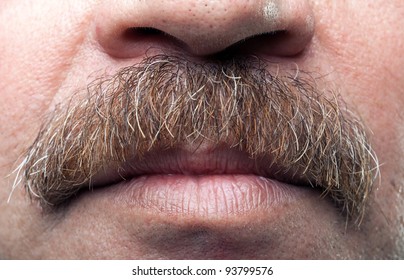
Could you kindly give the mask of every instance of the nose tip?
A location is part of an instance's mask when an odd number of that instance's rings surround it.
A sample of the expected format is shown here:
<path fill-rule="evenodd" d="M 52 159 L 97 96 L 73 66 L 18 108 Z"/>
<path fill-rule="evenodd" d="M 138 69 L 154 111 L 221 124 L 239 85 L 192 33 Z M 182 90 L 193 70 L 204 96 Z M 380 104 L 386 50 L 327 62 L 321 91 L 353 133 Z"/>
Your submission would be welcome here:
<path fill-rule="evenodd" d="M 175 42 L 192 55 L 204 56 L 220 52 L 237 43 L 242 43 L 253 39 L 255 48 L 262 50 L 271 55 L 293 55 L 303 50 L 312 37 L 314 30 L 314 22 L 311 9 L 306 0 L 279 0 L 253 1 L 249 0 L 193 1 L 178 0 L 174 1 L 116 1 L 112 4 L 106 0 L 97 18 L 97 37 L 101 45 L 109 52 L 119 56 L 132 56 L 142 48 L 154 46 L 163 47 Z M 135 36 L 126 36 L 130 29 Z M 271 36 L 280 31 L 283 36 Z M 145 30 L 155 30 L 145 34 Z"/>

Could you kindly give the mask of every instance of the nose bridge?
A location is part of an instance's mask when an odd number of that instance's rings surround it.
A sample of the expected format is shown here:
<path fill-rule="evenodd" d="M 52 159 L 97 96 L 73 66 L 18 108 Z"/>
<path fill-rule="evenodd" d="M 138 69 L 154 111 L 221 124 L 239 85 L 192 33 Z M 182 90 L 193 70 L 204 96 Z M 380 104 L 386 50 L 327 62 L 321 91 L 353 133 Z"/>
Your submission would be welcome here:
<path fill-rule="evenodd" d="M 293 44 L 301 46 L 312 37 L 313 29 L 313 18 L 306 0 L 182 0 L 132 0 L 108 2 L 104 1 L 97 19 L 97 26 L 102 41 L 107 44 L 111 44 L 115 38 L 130 28 L 145 27 L 157 29 L 184 43 L 190 52 L 197 55 L 207 55 L 221 51 L 235 43 L 254 36 L 280 31 L 287 31 L 289 35 L 286 43 L 290 49 Z"/>

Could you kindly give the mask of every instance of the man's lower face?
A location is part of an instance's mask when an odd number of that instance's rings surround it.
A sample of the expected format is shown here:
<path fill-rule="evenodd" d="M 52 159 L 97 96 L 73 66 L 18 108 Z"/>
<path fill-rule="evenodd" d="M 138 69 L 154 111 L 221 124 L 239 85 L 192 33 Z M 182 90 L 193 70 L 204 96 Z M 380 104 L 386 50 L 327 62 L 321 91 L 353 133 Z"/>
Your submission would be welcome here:
<path fill-rule="evenodd" d="M 360 244 L 367 222 L 365 214 L 369 196 L 378 173 L 377 158 L 368 142 L 366 128 L 355 115 L 347 109 L 336 92 L 321 92 L 315 85 L 315 79 L 307 74 L 285 73 L 272 74 L 268 62 L 257 59 L 237 59 L 212 61 L 201 64 L 184 57 L 159 55 L 147 58 L 139 64 L 121 70 L 114 76 L 95 81 L 85 92 L 74 95 L 71 100 L 58 106 L 48 118 L 17 171 L 16 187 L 21 183 L 34 204 L 39 204 L 41 219 L 52 227 L 46 242 L 31 252 L 32 257 L 116 258 L 331 258 L 370 257 L 366 250 L 358 251 L 353 244 Z M 62 242 L 58 237 L 60 233 L 66 237 Z"/>
<path fill-rule="evenodd" d="M 85 0 L 78 1 L 8 0 L 0 2 L 0 258 L 64 259 L 287 259 L 404 258 L 404 141 L 404 88 L 402 47 L 404 43 L 403 15 L 404 7 L 399 0 L 319 1 L 315 0 L 127 1 Z"/>

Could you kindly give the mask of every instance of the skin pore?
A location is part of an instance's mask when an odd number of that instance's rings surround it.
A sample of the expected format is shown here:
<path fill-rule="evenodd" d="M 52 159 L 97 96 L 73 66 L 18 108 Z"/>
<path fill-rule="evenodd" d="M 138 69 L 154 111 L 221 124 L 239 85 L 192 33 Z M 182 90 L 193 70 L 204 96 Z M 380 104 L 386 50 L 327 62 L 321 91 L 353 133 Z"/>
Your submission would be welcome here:
<path fill-rule="evenodd" d="M 400 1 L 283 1 L 101 1 L 4 0 L 0 5 L 0 136 L 0 258 L 178 258 L 339 258 L 404 258 L 404 252 L 404 117 L 402 111 L 404 104 L 404 79 L 402 51 L 404 47 L 404 8 Z M 320 198 L 317 192 L 302 192 L 297 199 L 292 198 L 270 210 L 213 219 L 189 215 L 171 216 L 133 206 L 117 186 L 80 195 L 63 210 L 45 214 L 37 199 L 31 200 L 22 180 L 12 192 L 17 168 L 55 108 L 69 108 L 67 104 L 86 100 L 87 86 L 100 79 L 113 76 L 124 68 L 139 64 L 146 56 L 153 57 L 162 53 L 169 56 L 174 53 L 188 58 L 190 63 L 203 64 L 218 57 L 258 57 L 270 63 L 267 70 L 274 76 L 311 77 L 318 92 L 322 92 L 330 100 L 334 91 L 366 128 L 368 140 L 378 158 L 381 176 L 377 178 L 369 195 L 365 214 L 359 228 L 346 220 L 327 198 Z M 140 32 L 137 27 L 154 28 Z M 276 31 L 286 29 L 288 36 Z"/>

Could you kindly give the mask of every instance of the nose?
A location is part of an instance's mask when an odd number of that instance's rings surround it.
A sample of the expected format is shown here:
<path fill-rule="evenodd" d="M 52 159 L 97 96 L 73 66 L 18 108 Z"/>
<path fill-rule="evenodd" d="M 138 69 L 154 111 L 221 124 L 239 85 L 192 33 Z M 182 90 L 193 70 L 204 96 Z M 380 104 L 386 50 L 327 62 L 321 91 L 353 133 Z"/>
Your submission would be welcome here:
<path fill-rule="evenodd" d="M 95 31 L 98 42 L 108 53 L 120 57 L 133 57 L 151 47 L 164 48 L 179 47 L 193 55 L 204 56 L 215 54 L 233 46 L 238 46 L 272 55 L 288 56 L 296 54 L 303 50 L 310 41 L 314 32 L 314 19 L 310 5 L 304 0 L 180 0 L 153 0 L 147 1 L 135 0 L 105 1 L 100 4 L 95 21 Z"/>

